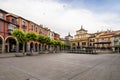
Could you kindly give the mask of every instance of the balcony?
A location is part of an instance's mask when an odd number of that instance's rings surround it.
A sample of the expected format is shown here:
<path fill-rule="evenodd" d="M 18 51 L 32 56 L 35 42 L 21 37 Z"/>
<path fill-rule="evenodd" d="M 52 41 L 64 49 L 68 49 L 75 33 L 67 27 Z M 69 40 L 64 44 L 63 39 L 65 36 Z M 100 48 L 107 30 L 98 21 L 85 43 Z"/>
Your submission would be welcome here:
<path fill-rule="evenodd" d="M 96 41 L 98 42 L 94 42 L 94 44 L 111 44 L 111 41 Z"/>
<path fill-rule="evenodd" d="M 8 29 L 8 33 L 11 34 L 13 30 L 14 29 Z"/>
<path fill-rule="evenodd" d="M 8 33 L 12 34 L 11 33 L 15 28 L 17 28 L 17 26 L 12 24 L 9 24 L 8 27 Z"/>

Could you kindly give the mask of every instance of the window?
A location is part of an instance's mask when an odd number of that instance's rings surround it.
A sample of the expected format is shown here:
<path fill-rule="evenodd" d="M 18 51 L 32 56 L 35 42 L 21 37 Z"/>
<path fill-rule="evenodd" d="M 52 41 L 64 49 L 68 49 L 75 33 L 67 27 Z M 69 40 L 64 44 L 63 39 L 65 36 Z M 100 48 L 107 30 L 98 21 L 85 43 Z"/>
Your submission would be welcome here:
<path fill-rule="evenodd" d="M 30 30 L 34 31 L 33 30 L 34 25 L 32 23 L 30 29 Z"/>
<path fill-rule="evenodd" d="M 1 12 L 0 14 L 0 18 L 3 18 L 3 14 Z"/>
<path fill-rule="evenodd" d="M 80 46 L 79 42 L 78 41 L 78 46 Z"/>
<path fill-rule="evenodd" d="M 14 17 L 13 19 L 12 17 L 12 23 L 16 22 L 15 21 Z"/>
<path fill-rule="evenodd" d="M 16 28 L 16 26 L 12 24 L 9 24 L 8 29 L 11 29 L 12 30 Z"/>
<path fill-rule="evenodd" d="M 71 44 L 74 46 L 75 46 L 75 43 Z"/>
<path fill-rule="evenodd" d="M 24 21 L 22 21 L 22 28 L 25 29 L 26 29 L 26 22 Z"/>
<path fill-rule="evenodd" d="M 86 42 L 82 42 L 82 45 L 86 45 Z"/>
<path fill-rule="evenodd" d="M 25 20 L 24 22 L 23 20 L 22 25 L 24 25 L 25 27 L 26 24 Z"/>
<path fill-rule="evenodd" d="M 8 33 L 10 33 L 17 27 L 15 25 L 11 24 L 9 24 L 8 27 Z"/>
<path fill-rule="evenodd" d="M 12 23 L 17 24 L 18 21 L 19 20 L 13 17 L 12 18 Z"/>
<path fill-rule="evenodd" d="M 37 31 L 37 26 L 36 28 L 36 33 Z"/>

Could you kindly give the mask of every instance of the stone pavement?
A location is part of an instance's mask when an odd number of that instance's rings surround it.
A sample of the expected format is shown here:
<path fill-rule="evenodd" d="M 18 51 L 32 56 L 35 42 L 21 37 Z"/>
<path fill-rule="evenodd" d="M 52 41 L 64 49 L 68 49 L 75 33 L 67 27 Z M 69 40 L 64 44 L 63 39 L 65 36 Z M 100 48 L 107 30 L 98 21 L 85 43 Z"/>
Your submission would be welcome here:
<path fill-rule="evenodd" d="M 0 58 L 8 58 L 16 56 L 15 55 L 15 53 L 2 53 L 1 55 L 0 53 Z"/>
<path fill-rule="evenodd" d="M 120 54 L 90 54 L 73 54 L 63 53 L 59 53 L 57 54 L 42 54 L 35 56 L 16 57 L 0 58 L 0 80 L 120 80 Z"/>
<path fill-rule="evenodd" d="M 15 57 L 16 54 L 18 56 L 21 57 L 24 55 L 21 53 L 2 53 L 1 55 L 0 53 L 0 58 L 10 58 Z M 36 56 L 34 55 L 39 55 L 38 52 L 34 52 L 33 55 Z"/>

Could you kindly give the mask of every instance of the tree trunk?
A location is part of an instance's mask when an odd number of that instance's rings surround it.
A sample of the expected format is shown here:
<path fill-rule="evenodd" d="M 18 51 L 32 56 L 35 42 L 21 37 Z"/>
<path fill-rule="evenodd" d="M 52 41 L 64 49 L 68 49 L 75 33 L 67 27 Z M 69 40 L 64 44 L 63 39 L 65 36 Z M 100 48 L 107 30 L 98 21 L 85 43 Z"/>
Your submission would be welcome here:
<path fill-rule="evenodd" d="M 23 43 L 23 56 L 25 56 L 25 43 Z"/>
<path fill-rule="evenodd" d="M 40 45 L 39 54 L 43 52 L 43 44 Z"/>

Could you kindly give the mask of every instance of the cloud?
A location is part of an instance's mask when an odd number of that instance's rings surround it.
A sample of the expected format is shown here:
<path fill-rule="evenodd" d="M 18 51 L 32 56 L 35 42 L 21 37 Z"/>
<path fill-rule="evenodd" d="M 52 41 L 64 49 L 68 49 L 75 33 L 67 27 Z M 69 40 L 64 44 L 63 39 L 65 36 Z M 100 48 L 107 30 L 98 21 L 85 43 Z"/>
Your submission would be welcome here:
<path fill-rule="evenodd" d="M 37 23 L 38 24 L 42 24 L 47 27 L 54 31 L 54 32 L 58 32 L 62 37 L 66 36 L 68 33 L 69 32 L 73 35 L 75 35 L 76 30 L 79 30 L 81 25 L 83 25 L 83 27 L 89 31 L 89 33 L 93 32 L 97 32 L 99 30 L 104 30 L 108 28 L 114 29 L 118 29 L 118 25 L 120 25 L 119 20 L 120 22 L 120 16 L 118 14 L 110 13 L 99 14 L 91 11 L 92 10 L 77 8 L 77 9 L 72 7 L 70 4 L 57 2 L 56 0 L 21 0 L 15 1 L 17 0 L 2 0 L 0 4 L 0 7 L 5 10 L 7 11 L 23 17 L 26 19 L 28 19 Z"/>

